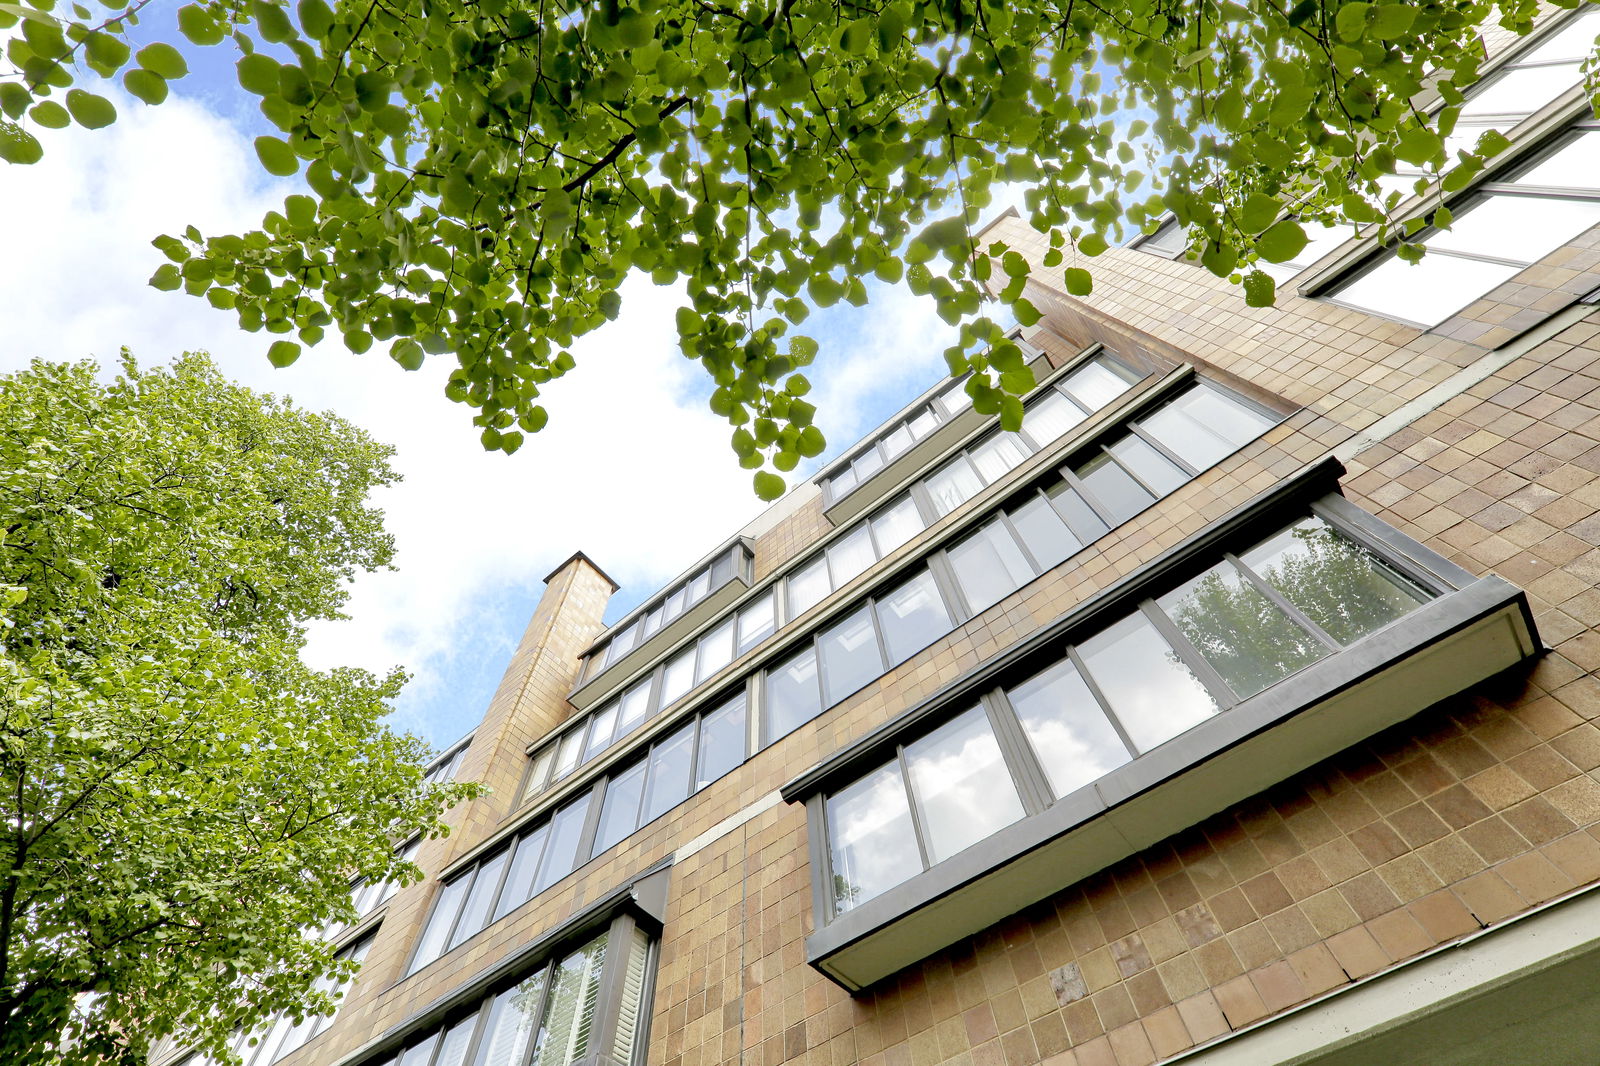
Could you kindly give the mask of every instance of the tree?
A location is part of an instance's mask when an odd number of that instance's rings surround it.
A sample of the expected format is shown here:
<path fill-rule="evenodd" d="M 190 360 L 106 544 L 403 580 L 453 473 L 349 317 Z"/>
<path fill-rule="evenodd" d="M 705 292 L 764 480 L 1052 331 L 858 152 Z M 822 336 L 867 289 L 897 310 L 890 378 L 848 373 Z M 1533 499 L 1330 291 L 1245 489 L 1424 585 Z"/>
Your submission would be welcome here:
<path fill-rule="evenodd" d="M 115 382 L 99 383 L 93 366 L 42 363 L 0 380 L 0 1059 L 7 1063 L 142 1063 L 147 1044 L 169 1033 L 216 1053 L 231 1034 L 281 1010 L 298 1015 L 332 1006 L 314 981 L 351 972 L 327 943 L 305 932 L 335 919 L 351 921 L 350 878 L 420 877 L 394 850 L 397 838 L 443 832 L 440 813 L 476 786 L 424 787 L 425 744 L 381 724 L 403 676 L 308 669 L 298 657 L 308 619 L 337 617 L 351 574 L 388 565 L 393 548 L 365 494 L 393 480 L 386 448 L 338 418 L 306 412 L 224 381 L 204 356 L 185 356 L 169 369 L 142 371 L 127 357 Z"/>
<path fill-rule="evenodd" d="M 1382 240 L 1398 222 L 1374 180 L 1402 162 L 1433 168 L 1448 189 L 1462 186 L 1506 140 L 1492 132 L 1471 152 L 1447 160 L 1443 143 L 1484 55 L 1478 33 L 1492 18 L 1518 34 L 1531 29 L 1537 0 L 1143 0 L 1017 4 L 999 0 L 761 0 L 731 5 L 720 0 L 418 0 L 218 0 L 196 0 L 176 13 L 186 49 L 233 43 L 240 81 L 281 134 L 255 141 L 264 169 L 308 183 L 250 234 L 206 237 L 196 229 L 156 241 L 170 259 L 151 280 L 233 311 L 242 328 L 282 334 L 268 356 L 283 365 L 335 327 L 356 352 L 384 340 L 397 363 L 415 369 L 429 353 L 455 355 L 448 395 L 475 408 L 485 447 L 511 451 L 547 421 L 540 388 L 575 365 L 569 345 L 619 312 L 618 284 L 633 270 L 688 288 L 676 322 L 683 350 L 715 380 L 710 406 L 734 426 L 732 445 L 768 499 L 782 490 L 781 473 L 823 449 L 803 375 L 816 343 L 787 333 L 817 307 L 867 301 L 866 278 L 906 282 L 962 330 L 946 355 L 952 375 L 970 371 L 974 405 L 1014 430 L 1033 375 L 984 309 L 988 279 L 1023 325 L 1040 315 L 1024 295 L 1029 263 L 1016 248 L 975 244 L 971 228 L 1001 182 L 1027 184 L 1028 215 L 1071 293 L 1091 290 L 1090 261 L 1122 233 L 1172 210 L 1207 268 L 1241 282 L 1252 305 L 1272 302 L 1273 280 L 1253 263 L 1293 259 L 1307 241 L 1299 220 L 1374 223 Z M 127 38 L 147 0 L 55 14 L 55 0 L 22 0 L 0 8 L 22 31 L 7 47 L 15 73 L 1 85 L 0 158 L 29 163 L 43 151 L 31 128 L 110 124 L 115 107 L 76 82 L 119 74 L 130 94 L 158 104 L 188 68 L 180 47 L 158 41 L 133 52 Z"/>

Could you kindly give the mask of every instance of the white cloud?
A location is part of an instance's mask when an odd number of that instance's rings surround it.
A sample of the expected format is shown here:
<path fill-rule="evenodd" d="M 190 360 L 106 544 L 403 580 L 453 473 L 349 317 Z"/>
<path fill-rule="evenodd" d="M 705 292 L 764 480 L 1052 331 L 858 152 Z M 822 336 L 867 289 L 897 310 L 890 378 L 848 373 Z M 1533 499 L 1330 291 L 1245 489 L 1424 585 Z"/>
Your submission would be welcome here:
<path fill-rule="evenodd" d="M 429 716 L 451 696 L 439 686 L 464 643 L 488 640 L 510 649 L 521 631 L 485 631 L 482 606 L 534 588 L 550 568 L 580 547 L 631 589 L 653 588 L 733 533 L 760 508 L 727 447 L 728 428 L 703 407 L 709 383 L 676 349 L 671 314 L 679 295 L 642 282 L 625 286 L 622 318 L 578 346 L 579 368 L 548 387 L 552 422 L 513 456 L 483 453 L 466 410 L 440 394 L 448 364 L 442 359 L 409 376 L 376 351 L 359 358 L 328 342 L 285 371 L 272 371 L 263 354 L 271 338 L 239 331 L 231 316 L 189 296 L 154 291 L 144 283 L 161 259 L 149 239 L 192 223 L 209 233 L 248 230 L 292 188 L 286 183 L 263 184 L 247 137 L 206 109 L 178 98 L 152 110 L 120 97 L 121 121 L 95 134 L 68 130 L 47 137 L 45 160 L 34 167 L 0 167 L 0 196 L 7 205 L 6 256 L 0 258 L 0 293 L 5 329 L 0 346 L 0 372 L 34 358 L 111 360 L 125 343 L 146 363 L 163 362 L 182 350 L 208 349 L 230 376 L 317 409 L 332 409 L 399 448 L 395 464 L 406 480 L 379 498 L 397 542 L 399 571 L 360 578 L 348 606 L 352 621 L 317 627 L 309 658 L 384 669 L 399 662 L 417 673 L 411 700 L 424 717 L 400 723 L 436 735 Z"/>

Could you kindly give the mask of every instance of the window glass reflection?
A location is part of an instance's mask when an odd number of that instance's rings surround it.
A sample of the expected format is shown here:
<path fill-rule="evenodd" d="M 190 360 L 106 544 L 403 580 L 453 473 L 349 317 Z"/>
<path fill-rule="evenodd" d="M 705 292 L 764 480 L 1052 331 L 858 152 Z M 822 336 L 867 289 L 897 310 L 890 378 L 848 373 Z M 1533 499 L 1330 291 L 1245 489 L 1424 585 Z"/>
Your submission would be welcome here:
<path fill-rule="evenodd" d="M 1185 483 L 1189 475 L 1140 437 L 1130 434 L 1110 446 L 1110 450 L 1120 464 L 1124 466 L 1159 497 L 1171 492 Z"/>
<path fill-rule="evenodd" d="M 1134 614 L 1109 627 L 1078 648 L 1088 670 L 1118 718 L 1123 728 L 1141 752 L 1149 750 L 1218 712 L 1212 697 L 1140 612 Z"/>
<path fill-rule="evenodd" d="M 629 835 L 637 826 L 647 764 L 642 760 L 614 777 L 608 782 L 602 807 L 600 823 L 594 844 L 594 855 L 603 852 Z"/>
<path fill-rule="evenodd" d="M 699 643 L 699 652 L 696 677 L 698 681 L 704 681 L 732 661 L 734 653 L 734 619 L 729 620 L 702 638 Z"/>
<path fill-rule="evenodd" d="M 871 523 L 878 551 L 881 556 L 886 556 L 911 539 L 923 529 L 922 519 L 913 500 L 907 495 L 874 517 Z"/>
<path fill-rule="evenodd" d="M 1450 230 L 1437 232 L 1426 241 L 1429 248 L 1465 251 L 1533 263 L 1600 221 L 1600 203 L 1583 202 L 1499 194 L 1482 201 L 1455 219 Z"/>
<path fill-rule="evenodd" d="M 970 608 L 975 612 L 986 608 L 1031 580 L 1035 574 L 1001 520 L 995 519 L 961 542 L 948 550 L 950 564 Z"/>
<path fill-rule="evenodd" d="M 1057 797 L 1061 797 L 1093 781 L 1128 761 L 1132 757 L 1070 660 L 1064 660 L 1007 693 Z"/>
<path fill-rule="evenodd" d="M 817 715 L 821 709 L 815 655 L 809 648 L 784 663 L 768 671 L 766 679 L 766 742 L 771 743 Z"/>
<path fill-rule="evenodd" d="M 1514 181 L 1518 185 L 1593 189 L 1600 188 L 1600 131 L 1584 132 Z"/>
<path fill-rule="evenodd" d="M 818 644 L 821 655 L 825 691 L 823 705 L 831 706 L 882 673 L 884 669 L 869 608 L 863 607 L 821 634 Z"/>
<path fill-rule="evenodd" d="M 832 577 L 832 587 L 838 589 L 871 566 L 876 558 L 867 526 L 863 523 L 858 525 L 851 531 L 828 547 L 826 555 Z"/>
<path fill-rule="evenodd" d="M 535 879 L 549 831 L 549 823 L 546 822 L 522 837 L 518 842 L 494 916 L 496 921 L 532 897 Z"/>
<path fill-rule="evenodd" d="M 1154 496 L 1108 456 L 1103 455 L 1082 466 L 1077 472 L 1088 492 L 1114 525 L 1120 524 L 1146 508 L 1154 501 Z"/>
<path fill-rule="evenodd" d="M 1043 569 L 1050 569 L 1081 548 L 1082 544 L 1073 534 L 1064 521 L 1044 497 L 1037 497 L 1010 512 L 1012 523 L 1027 549 Z"/>
<path fill-rule="evenodd" d="M 822 600 L 832 589 L 828 574 L 826 558 L 819 556 L 815 561 L 793 572 L 787 579 L 788 602 L 789 608 L 788 617 L 792 619 Z"/>
<path fill-rule="evenodd" d="M 1241 575 L 1231 563 L 1223 562 L 1158 599 L 1158 605 L 1240 698 L 1248 698 L 1323 657 L 1331 650 L 1291 620 L 1280 608 Z"/>
<path fill-rule="evenodd" d="M 913 795 L 922 815 L 925 842 L 930 862 L 938 863 L 1023 816 L 1023 807 L 983 708 L 976 707 L 905 748 L 905 756 Z"/>
<path fill-rule="evenodd" d="M 1366 548 L 1346 538 L 1321 519 L 1313 516 L 1297 523 L 1240 556 L 1243 562 L 1339 643 L 1348 645 L 1406 614 L 1430 598 L 1426 592 L 1382 562 Z"/>
<path fill-rule="evenodd" d="M 740 764 L 745 757 L 746 739 L 746 704 L 743 696 L 739 696 L 728 704 L 705 716 L 701 722 L 695 784 L 697 790 L 720 778 Z"/>
<path fill-rule="evenodd" d="M 577 853 L 592 794 L 586 793 L 577 800 L 557 812 L 551 823 L 550 837 L 533 892 L 536 896 L 572 871 L 576 865 Z"/>
<path fill-rule="evenodd" d="M 542 1002 L 545 972 L 541 969 L 537 974 L 497 996 L 492 1007 L 483 1042 L 485 1048 L 479 1057 L 479 1066 L 518 1066 L 524 1059 L 536 1025 L 535 1015 Z"/>
<path fill-rule="evenodd" d="M 647 824 L 686 798 L 689 793 L 689 782 L 695 737 L 694 721 L 690 723 L 656 744 L 651 753 L 647 789 L 639 825 Z"/>
<path fill-rule="evenodd" d="M 478 931 L 486 924 L 509 852 L 503 851 L 495 857 L 480 865 L 446 950 L 450 950 Z"/>
<path fill-rule="evenodd" d="M 1227 455 L 1273 427 L 1274 420 L 1205 386 L 1198 386 L 1187 391 L 1141 421 L 1142 428 L 1196 470 L 1205 470 Z"/>
<path fill-rule="evenodd" d="M 1105 360 L 1095 359 L 1069 375 L 1061 382 L 1061 387 L 1091 411 L 1105 406 L 1128 389 L 1132 383 L 1118 365 Z"/>
<path fill-rule="evenodd" d="M 950 630 L 952 623 L 949 613 L 938 591 L 931 573 L 926 570 L 877 600 L 876 612 L 891 663 L 896 665 Z"/>
<path fill-rule="evenodd" d="M 942 516 L 950 513 L 982 489 L 983 483 L 964 456 L 958 456 L 950 463 L 927 479 L 925 483 L 937 513 Z"/>
<path fill-rule="evenodd" d="M 970 456 L 979 475 L 986 484 L 992 484 L 1027 459 L 1031 452 L 1028 446 L 1016 433 L 998 432 L 970 450 Z"/>
<path fill-rule="evenodd" d="M 890 764 L 827 799 L 826 807 L 833 878 L 832 890 L 835 913 L 842 913 L 903 881 L 923 869 L 905 790 L 897 762 Z"/>
<path fill-rule="evenodd" d="M 1058 392 L 1050 390 L 1035 399 L 1025 410 L 1022 422 L 1022 429 L 1038 446 L 1043 447 L 1058 439 L 1085 420 L 1086 416 L 1077 406 Z"/>

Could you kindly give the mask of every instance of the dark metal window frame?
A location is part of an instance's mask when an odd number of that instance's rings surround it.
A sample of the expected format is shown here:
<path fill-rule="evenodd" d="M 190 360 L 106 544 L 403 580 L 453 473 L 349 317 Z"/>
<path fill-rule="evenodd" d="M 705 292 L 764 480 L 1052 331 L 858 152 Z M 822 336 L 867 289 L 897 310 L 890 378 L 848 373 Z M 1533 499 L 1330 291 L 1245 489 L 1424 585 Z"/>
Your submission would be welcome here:
<path fill-rule="evenodd" d="M 1264 730 L 1329 694 L 1307 694 L 1328 672 L 1312 677 L 1324 664 L 1354 662 L 1335 651 L 1251 697 L 1237 699 L 1213 671 L 1210 683 L 1233 700 L 1199 725 L 1137 756 L 1104 776 L 1057 799 L 1005 692 L 1058 662 L 1081 640 L 1094 635 L 1228 557 L 1228 553 L 1279 532 L 1305 513 L 1316 514 L 1436 598 L 1361 639 L 1357 656 L 1407 654 L 1420 636 L 1420 613 L 1500 611 L 1510 602 L 1536 643 L 1536 630 L 1524 596 L 1497 578 L 1477 578 L 1336 495 L 1342 466 L 1330 457 L 1271 489 L 1138 571 L 783 786 L 783 798 L 807 805 L 816 932 L 808 945 L 809 960 L 837 980 L 821 963 L 860 937 L 918 911 L 948 890 L 934 887 L 954 877 L 969 879 L 1005 867 L 1022 855 L 1008 850 L 1039 828 L 1025 825 L 1041 795 L 1048 798 L 1048 821 L 1068 829 L 1089 823 L 1111 808 L 1227 749 L 1206 747 L 1239 730 Z M 943 877 L 940 863 L 848 909 L 848 934 L 829 930 L 841 916 L 834 911 L 827 797 L 898 759 L 901 749 L 978 704 L 984 702 L 1006 758 L 1025 755 L 1010 766 L 1027 810 L 1022 818 L 946 861 L 959 871 Z M 1177 650 L 1181 633 L 1162 632 Z M 1077 662 L 1083 680 L 1092 685 L 1092 675 Z M 1192 733 L 1205 735 L 1193 745 L 1186 738 Z"/>

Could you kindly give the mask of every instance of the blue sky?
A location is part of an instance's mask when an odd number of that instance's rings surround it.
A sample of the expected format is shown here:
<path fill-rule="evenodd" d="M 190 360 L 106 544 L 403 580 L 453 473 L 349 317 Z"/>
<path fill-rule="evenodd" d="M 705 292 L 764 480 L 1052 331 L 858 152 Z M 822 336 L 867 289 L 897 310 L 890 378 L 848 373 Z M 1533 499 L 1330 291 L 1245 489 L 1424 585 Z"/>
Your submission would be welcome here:
<path fill-rule="evenodd" d="M 261 173 L 250 142 L 266 128 L 254 100 L 233 83 L 234 50 L 225 46 L 196 52 L 168 102 L 154 109 L 112 91 L 121 119 L 106 131 L 47 131 L 45 161 L 31 168 L 0 166 L 0 202 L 28 207 L 8 212 L 7 244 L 31 253 L 0 258 L 0 373 L 38 357 L 111 363 L 125 344 L 145 363 L 162 362 L 185 350 L 208 349 L 228 374 L 258 389 L 291 395 L 304 406 L 336 411 L 398 448 L 396 464 L 406 481 L 379 497 L 398 545 L 398 572 L 360 577 L 352 591 L 348 621 L 314 626 L 307 657 L 316 665 L 405 666 L 415 677 L 397 706 L 393 722 L 443 746 L 477 722 L 542 590 L 542 577 L 575 550 L 584 550 L 623 585 L 607 615 L 618 618 L 761 511 L 727 444 L 730 428 L 705 409 L 710 380 L 676 350 L 672 316 L 680 294 L 635 278 L 625 285 L 622 316 L 575 347 L 580 367 L 547 389 L 552 424 L 511 457 L 482 453 L 467 410 L 442 398 L 447 357 L 408 375 L 376 350 L 358 358 L 327 340 L 288 370 L 274 371 L 264 359 L 268 335 L 241 333 L 231 317 L 190 296 L 152 291 L 144 281 L 162 260 L 148 241 L 193 222 L 208 234 L 249 230 L 297 186 Z M 941 350 L 954 337 L 926 301 L 873 282 L 868 308 L 842 306 L 814 314 L 805 326 L 822 349 L 809 375 L 832 457 L 944 374 Z M 134 34 L 134 46 L 173 35 L 157 8 Z"/>

